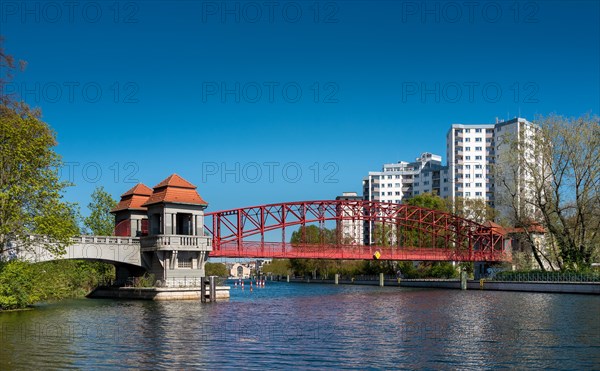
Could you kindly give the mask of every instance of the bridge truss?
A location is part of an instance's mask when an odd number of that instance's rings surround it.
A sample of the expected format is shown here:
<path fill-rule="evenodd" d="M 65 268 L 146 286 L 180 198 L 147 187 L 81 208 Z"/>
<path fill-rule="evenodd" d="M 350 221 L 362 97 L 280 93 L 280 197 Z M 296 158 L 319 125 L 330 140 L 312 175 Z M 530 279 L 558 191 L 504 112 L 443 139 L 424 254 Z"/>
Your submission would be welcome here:
<path fill-rule="evenodd" d="M 510 248 L 503 235 L 493 228 L 479 224 L 452 214 L 409 205 L 357 200 L 325 200 L 321 201 L 303 201 L 263 205 L 205 213 L 205 228 L 207 235 L 211 236 L 213 249 L 210 257 L 260 258 L 361 259 L 447 261 L 483 261 L 488 262 L 511 261 Z M 334 238 L 323 233 L 318 241 L 308 241 L 303 235 L 292 244 L 285 233 L 290 229 L 316 223 L 323 232 L 327 221 L 336 222 L 336 234 Z M 369 243 L 365 244 L 343 234 L 343 225 L 362 225 L 368 230 L 372 231 Z M 275 242 L 266 240 L 267 234 L 270 238 L 281 231 L 281 239 Z"/>

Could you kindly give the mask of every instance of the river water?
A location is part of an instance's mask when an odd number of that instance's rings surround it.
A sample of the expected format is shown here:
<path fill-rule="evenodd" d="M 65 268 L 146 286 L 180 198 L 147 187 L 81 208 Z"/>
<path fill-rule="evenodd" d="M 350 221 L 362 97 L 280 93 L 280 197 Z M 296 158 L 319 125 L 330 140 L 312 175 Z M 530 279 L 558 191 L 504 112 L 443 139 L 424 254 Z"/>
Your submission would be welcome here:
<path fill-rule="evenodd" d="M 230 301 L 217 303 L 128 301 L 122 300 L 82 299 L 39 305 L 32 311 L 0 313 L 0 370 L 85 368 L 200 369 L 378 369 L 421 368 L 437 369 L 526 368 L 600 369 L 600 296 L 480 291 L 470 291 L 363 286 L 267 282 L 266 287 L 250 290 L 247 281 L 244 290 L 232 286 Z"/>

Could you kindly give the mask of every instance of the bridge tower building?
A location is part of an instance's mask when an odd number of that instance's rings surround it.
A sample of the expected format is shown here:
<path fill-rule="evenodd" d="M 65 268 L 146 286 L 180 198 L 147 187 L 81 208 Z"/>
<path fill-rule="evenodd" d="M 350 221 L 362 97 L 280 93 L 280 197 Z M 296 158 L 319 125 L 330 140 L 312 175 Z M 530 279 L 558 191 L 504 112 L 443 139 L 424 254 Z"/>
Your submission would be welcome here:
<path fill-rule="evenodd" d="M 148 235 L 140 237 L 142 265 L 164 286 L 177 286 L 184 285 L 188 286 L 205 276 L 204 266 L 211 248 L 211 238 L 204 235 L 204 211 L 208 205 L 200 196 L 196 190 L 197 187 L 176 174 L 173 174 L 155 186 L 151 194 L 141 206 L 146 208 L 148 220 Z"/>
<path fill-rule="evenodd" d="M 148 234 L 148 221 L 147 208 L 143 204 L 149 199 L 152 194 L 152 189 L 141 183 L 140 183 L 121 195 L 121 199 L 117 206 L 111 211 L 115 216 L 115 235 L 125 237 L 139 237 Z"/>

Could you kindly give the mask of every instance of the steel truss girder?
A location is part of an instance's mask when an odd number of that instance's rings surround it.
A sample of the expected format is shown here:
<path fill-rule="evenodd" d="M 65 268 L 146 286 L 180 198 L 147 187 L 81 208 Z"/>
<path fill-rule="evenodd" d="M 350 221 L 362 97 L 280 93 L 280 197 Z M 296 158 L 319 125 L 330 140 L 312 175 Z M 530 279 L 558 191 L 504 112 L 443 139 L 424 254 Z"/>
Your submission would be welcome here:
<path fill-rule="evenodd" d="M 510 261 L 510 254 L 505 251 L 503 236 L 491 228 L 448 213 L 409 205 L 357 200 L 319 200 L 281 203 L 255 206 L 207 213 L 205 217 L 212 220 L 212 224 L 206 224 L 206 233 L 213 237 L 213 251 L 210 256 L 237 257 L 295 257 L 341 259 L 372 259 L 374 250 L 380 251 L 381 259 L 400 260 L 452 260 L 475 261 Z M 430 246 L 388 246 L 328 244 L 292 244 L 286 241 L 284 229 L 300 225 L 304 226 L 308 223 L 318 223 L 321 229 L 326 221 L 339 222 L 344 220 L 370 222 L 418 231 L 419 242 L 423 243 L 423 236 L 429 236 Z M 265 233 L 275 230 L 282 230 L 282 242 L 265 242 Z M 260 241 L 252 241 L 247 238 L 260 235 Z M 435 246 L 437 241 L 443 247 Z"/>

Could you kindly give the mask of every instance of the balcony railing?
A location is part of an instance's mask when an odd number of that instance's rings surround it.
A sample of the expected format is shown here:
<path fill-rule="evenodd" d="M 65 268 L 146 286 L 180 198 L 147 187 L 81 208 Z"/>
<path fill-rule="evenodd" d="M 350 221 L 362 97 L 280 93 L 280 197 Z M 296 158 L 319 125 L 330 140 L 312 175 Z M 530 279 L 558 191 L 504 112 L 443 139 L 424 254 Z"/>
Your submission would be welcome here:
<path fill-rule="evenodd" d="M 141 248 L 173 248 L 183 249 L 191 248 L 189 249 L 212 250 L 212 241 L 210 237 L 204 236 L 176 235 L 158 235 L 154 236 L 141 237 Z"/>
<path fill-rule="evenodd" d="M 140 244 L 140 238 L 128 237 L 102 236 L 87 236 L 83 235 L 81 236 L 71 237 L 71 242 L 75 244 L 89 243 L 94 244 Z"/>

